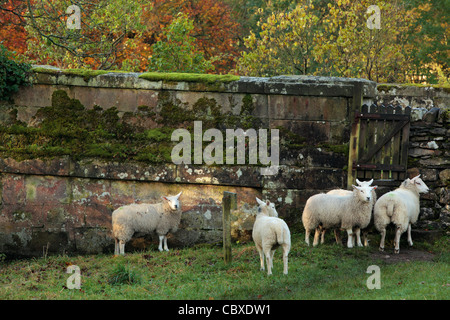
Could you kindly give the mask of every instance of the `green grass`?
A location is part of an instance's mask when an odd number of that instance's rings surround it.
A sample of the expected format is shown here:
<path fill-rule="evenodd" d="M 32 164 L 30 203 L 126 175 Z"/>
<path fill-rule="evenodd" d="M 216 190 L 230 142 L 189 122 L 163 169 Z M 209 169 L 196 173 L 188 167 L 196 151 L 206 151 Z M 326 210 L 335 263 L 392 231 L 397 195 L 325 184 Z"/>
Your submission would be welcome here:
<path fill-rule="evenodd" d="M 307 247 L 303 241 L 303 235 L 296 234 L 292 236 L 293 244 L 289 257 L 289 274 L 284 276 L 280 248 L 275 254 L 273 275 L 269 277 L 265 272 L 259 270 L 259 258 L 253 243 L 233 245 L 233 262 L 229 265 L 224 264 L 221 246 L 205 245 L 162 252 L 157 251 L 155 246 L 147 251 L 131 253 L 123 257 L 116 257 L 112 255 L 68 256 L 54 256 L 7 262 L 0 262 L 0 299 L 271 299 L 450 299 L 450 292 L 448 239 L 425 247 L 435 253 L 434 261 L 413 261 L 390 264 L 374 259 L 372 253 L 376 252 L 376 247 L 346 249 L 333 244 L 331 240 L 317 248 Z M 368 290 L 366 283 L 369 276 L 366 272 L 369 265 L 379 265 L 381 272 L 381 289 Z M 81 289 L 68 289 L 66 268 L 71 264 L 77 265 L 81 272 Z"/>

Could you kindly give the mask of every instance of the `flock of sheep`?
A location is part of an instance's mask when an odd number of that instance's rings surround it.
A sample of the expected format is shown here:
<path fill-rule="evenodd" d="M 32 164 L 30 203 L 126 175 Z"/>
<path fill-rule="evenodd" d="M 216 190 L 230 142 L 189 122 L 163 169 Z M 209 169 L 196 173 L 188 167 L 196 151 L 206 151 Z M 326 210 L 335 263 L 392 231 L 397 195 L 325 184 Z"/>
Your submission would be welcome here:
<path fill-rule="evenodd" d="M 324 240 L 324 234 L 327 229 L 335 229 L 336 241 L 340 244 L 339 229 L 345 229 L 348 235 L 347 247 L 351 249 L 354 245 L 363 246 L 359 232 L 368 227 L 371 222 L 373 213 L 373 222 L 376 228 L 381 234 L 380 250 L 383 252 L 387 225 L 392 223 L 397 227 L 394 242 L 394 253 L 399 253 L 400 235 L 408 230 L 408 243 L 412 247 L 411 230 L 411 224 L 416 222 L 420 211 L 419 194 L 428 192 L 428 188 L 419 175 L 411 179 L 407 179 L 396 189 L 383 195 L 377 200 L 375 190 L 377 186 L 371 186 L 372 180 L 364 182 L 357 181 L 358 186 L 353 185 L 353 191 L 336 189 L 326 193 L 322 193 L 311 196 L 307 201 L 302 216 L 302 221 L 305 228 L 305 241 L 309 245 L 310 232 L 315 231 L 313 246 L 317 245 L 321 236 L 321 244 Z M 130 240 L 135 232 L 148 233 L 156 231 L 160 241 L 158 249 L 168 251 L 167 242 L 167 233 L 176 231 L 181 219 L 180 193 L 174 196 L 162 196 L 162 203 L 152 204 L 133 204 L 120 207 L 112 213 L 112 231 L 115 242 L 115 255 L 124 255 L 126 242 Z M 260 256 L 261 270 L 264 270 L 264 259 L 270 276 L 273 265 L 273 256 L 276 249 L 281 245 L 283 252 L 284 274 L 288 274 L 288 255 L 291 244 L 290 230 L 285 222 L 279 218 L 274 203 L 255 198 L 259 206 L 252 233 L 253 240 Z M 365 236 L 364 245 L 369 245 Z"/>

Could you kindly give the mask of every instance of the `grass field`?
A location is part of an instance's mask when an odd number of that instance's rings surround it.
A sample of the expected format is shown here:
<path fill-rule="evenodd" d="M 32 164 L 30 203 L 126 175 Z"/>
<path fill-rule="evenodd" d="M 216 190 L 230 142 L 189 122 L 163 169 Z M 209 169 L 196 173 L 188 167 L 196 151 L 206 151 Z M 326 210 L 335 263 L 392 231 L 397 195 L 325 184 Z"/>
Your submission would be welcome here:
<path fill-rule="evenodd" d="M 144 252 L 137 252 L 121 257 L 110 255 L 70 256 L 57 256 L 0 262 L 0 299 L 183 299 L 217 300 L 222 299 L 364 299 L 450 299 L 450 252 L 449 238 L 445 237 L 433 244 L 415 243 L 416 249 L 404 250 L 395 257 L 391 246 L 382 254 L 378 253 L 375 242 L 371 247 L 350 249 L 338 246 L 329 239 L 326 244 L 314 248 L 305 246 L 302 234 L 293 234 L 292 239 L 293 244 L 289 256 L 289 272 L 287 276 L 282 274 L 281 249 L 275 253 L 273 275 L 268 278 L 267 273 L 259 270 L 259 258 L 253 243 L 233 244 L 233 262 L 229 265 L 224 264 L 221 246 L 205 245 L 162 252 L 157 251 L 155 246 Z M 371 274 L 366 272 L 370 265 L 380 266 L 381 288 L 369 290 L 366 283 Z M 80 268 L 81 289 L 69 289 L 67 268 L 72 264 Z M 403 242 L 401 249 L 407 248 Z"/>

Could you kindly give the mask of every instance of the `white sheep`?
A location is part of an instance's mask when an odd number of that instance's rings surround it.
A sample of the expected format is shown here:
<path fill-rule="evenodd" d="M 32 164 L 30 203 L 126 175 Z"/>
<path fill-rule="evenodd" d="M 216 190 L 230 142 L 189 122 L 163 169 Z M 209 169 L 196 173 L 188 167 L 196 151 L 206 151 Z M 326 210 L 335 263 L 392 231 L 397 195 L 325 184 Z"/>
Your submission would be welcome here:
<path fill-rule="evenodd" d="M 315 246 L 319 243 L 320 228 L 341 228 L 346 230 L 348 235 L 347 247 L 352 249 L 353 245 L 352 236 L 353 238 L 353 228 L 365 228 L 370 223 L 372 212 L 373 204 L 371 200 L 372 196 L 372 191 L 376 187 L 360 187 L 352 185 L 353 189 L 352 193 L 347 195 L 338 195 L 321 193 L 310 197 L 307 201 L 302 216 L 302 221 L 305 228 L 305 241 L 309 246 L 309 236 L 311 231 L 315 230 L 313 246 Z M 358 246 L 362 246 L 361 242 L 358 242 Z"/>
<path fill-rule="evenodd" d="M 252 236 L 260 256 L 261 270 L 264 270 L 264 255 L 266 258 L 266 262 L 268 271 L 268 275 L 272 275 L 273 259 L 274 253 L 277 247 L 282 246 L 283 252 L 284 274 L 288 274 L 288 252 L 289 254 L 291 244 L 290 231 L 287 225 L 283 220 L 279 218 L 274 204 L 267 200 L 266 202 L 259 200 L 261 199 L 256 198 L 259 205 L 258 209 L 258 213 L 253 227 Z"/>
<path fill-rule="evenodd" d="M 125 243 L 129 241 L 135 232 L 146 233 L 150 233 L 156 231 L 159 237 L 159 251 L 163 251 L 163 241 L 165 251 L 169 251 L 167 244 L 167 234 L 170 232 L 175 232 L 178 228 L 181 218 L 181 206 L 179 200 L 180 193 L 174 196 L 162 196 L 162 202 L 154 204 L 142 203 L 144 204 L 132 204 L 120 207 L 112 212 L 112 231 L 115 242 L 115 254 L 125 254 Z"/>
<path fill-rule="evenodd" d="M 334 189 L 326 193 L 328 194 L 343 195 L 348 195 L 352 193 L 352 191 L 343 189 Z M 369 187 L 373 183 L 373 179 L 372 179 L 368 181 L 360 181 L 356 178 L 356 183 L 360 186 L 365 186 Z M 355 228 L 354 233 L 355 236 L 356 234 L 356 239 L 357 243 L 361 243 L 360 232 L 360 228 Z M 335 237 L 337 243 L 341 245 L 340 234 L 340 230 L 338 229 L 334 229 Z M 373 205 L 372 206 L 376 203 L 377 199 L 377 196 L 375 191 L 376 187 L 372 191 L 372 196 L 371 201 Z M 367 231 L 365 233 L 363 230 L 364 246 L 368 246 L 368 242 Z M 321 242 L 323 245 L 324 241 L 324 234 L 325 236 L 326 229 L 322 228 L 321 235 Z M 353 238 L 353 242 L 355 243 L 355 239 Z"/>
<path fill-rule="evenodd" d="M 396 232 L 394 240 L 394 253 L 399 253 L 400 237 L 407 229 L 408 233 L 408 242 L 411 247 L 413 244 L 411 236 L 411 224 L 413 224 L 417 221 L 420 210 L 420 200 L 419 202 L 420 193 L 425 193 L 429 190 L 425 183 L 420 178 L 420 174 L 412 179 L 407 179 L 396 189 L 381 196 L 376 203 L 374 209 L 374 223 L 377 230 L 381 233 L 380 250 L 384 251 L 385 238 L 386 232 L 386 227 L 389 223 L 393 223 L 396 227 Z"/>

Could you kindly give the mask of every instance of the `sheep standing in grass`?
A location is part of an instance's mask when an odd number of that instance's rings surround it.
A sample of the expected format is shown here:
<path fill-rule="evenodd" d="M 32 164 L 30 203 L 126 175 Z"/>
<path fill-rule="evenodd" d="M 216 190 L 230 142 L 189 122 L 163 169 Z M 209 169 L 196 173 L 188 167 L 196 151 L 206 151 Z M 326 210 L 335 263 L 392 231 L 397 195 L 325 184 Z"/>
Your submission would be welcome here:
<path fill-rule="evenodd" d="M 162 203 L 152 204 L 132 204 L 120 207 L 112 213 L 112 224 L 113 236 L 115 240 L 115 254 L 125 254 L 125 243 L 129 241 L 135 232 L 146 233 L 150 233 L 154 231 L 158 234 L 160 242 L 158 247 L 159 251 L 163 251 L 163 241 L 165 251 L 169 251 L 167 244 L 167 234 L 170 232 L 175 232 L 178 228 L 181 218 L 181 206 L 179 200 L 180 193 L 175 196 L 162 196 Z"/>
<path fill-rule="evenodd" d="M 278 214 L 275 208 L 275 205 L 269 201 L 264 202 L 257 198 L 256 199 L 259 205 L 258 212 L 253 228 L 252 236 L 260 256 L 261 270 L 264 270 L 264 255 L 266 258 L 266 263 L 268 271 L 268 275 L 272 275 L 273 259 L 274 253 L 277 247 L 282 246 L 283 252 L 284 274 L 288 274 L 288 255 L 291 244 L 290 231 L 287 225 L 283 220 L 278 218 Z"/>
<path fill-rule="evenodd" d="M 305 228 L 305 241 L 309 246 L 309 236 L 312 230 L 315 230 L 313 246 L 315 246 L 319 243 L 320 228 L 341 228 L 347 230 L 348 238 L 347 244 L 348 248 L 353 248 L 353 228 L 365 228 L 370 223 L 372 212 L 373 204 L 371 200 L 372 196 L 372 191 L 376 187 L 359 187 L 352 185 L 353 191 L 351 194 L 345 195 L 323 194 L 323 193 L 312 196 L 307 200 L 302 217 L 302 221 Z M 363 246 L 359 241 L 358 246 Z"/>
<path fill-rule="evenodd" d="M 407 179 L 395 190 L 387 193 L 380 197 L 376 203 L 374 209 L 374 223 L 377 230 L 381 233 L 380 250 L 384 251 L 385 238 L 386 232 L 386 226 L 390 223 L 396 224 L 396 232 L 394 242 L 395 249 L 394 252 L 399 253 L 400 237 L 407 229 L 408 233 L 408 242 L 411 247 L 413 244 L 411 236 L 411 225 L 417 221 L 420 210 L 420 200 L 419 202 L 420 193 L 425 193 L 429 190 L 425 183 L 420 178 L 420 174 L 412 179 Z"/>
<path fill-rule="evenodd" d="M 334 189 L 330 191 L 326 194 L 344 195 L 348 195 L 352 193 L 352 191 L 343 189 Z M 368 181 L 360 181 L 356 178 L 356 183 L 360 186 L 370 187 L 373 182 L 373 179 L 372 179 Z M 340 234 L 340 230 L 336 228 L 334 230 L 336 242 L 341 245 Z M 359 228 L 355 228 L 354 233 L 356 235 L 356 239 L 357 243 L 361 243 L 360 232 L 361 231 Z M 372 191 L 372 199 L 371 197 L 372 207 L 373 207 L 377 200 L 377 196 L 375 191 L 376 187 Z M 363 231 L 364 246 L 368 246 L 368 242 L 367 231 Z M 321 232 L 321 242 L 323 245 L 324 241 L 324 234 L 325 236 L 326 229 L 323 228 Z M 355 239 L 353 239 L 354 244 L 355 243 Z"/>

